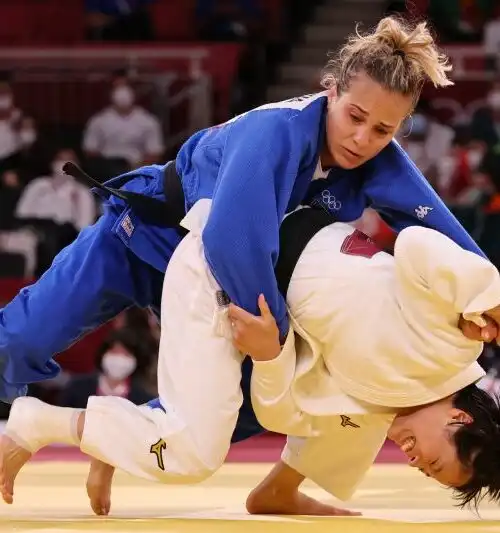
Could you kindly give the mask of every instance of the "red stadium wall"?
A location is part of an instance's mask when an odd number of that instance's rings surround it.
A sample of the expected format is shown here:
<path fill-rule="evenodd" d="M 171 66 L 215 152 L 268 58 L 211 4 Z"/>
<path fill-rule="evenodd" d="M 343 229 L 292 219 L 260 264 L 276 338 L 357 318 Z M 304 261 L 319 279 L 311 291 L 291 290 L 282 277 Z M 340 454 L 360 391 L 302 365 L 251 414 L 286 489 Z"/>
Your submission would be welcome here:
<path fill-rule="evenodd" d="M 67 81 L 49 82 L 44 79 L 39 80 L 33 79 L 14 81 L 13 86 L 16 97 L 16 105 L 38 122 L 45 125 L 72 126 L 84 125 L 89 118 L 109 103 L 109 79 L 103 77 L 99 78 L 95 76 L 90 79 L 82 78 L 78 80 L 71 79 Z M 227 43 L 222 44 L 202 43 L 185 44 L 181 43 L 137 45 L 123 45 L 119 48 L 126 55 L 128 50 L 132 56 L 134 51 L 161 50 L 165 51 L 186 50 L 204 50 L 207 55 L 201 62 L 201 70 L 209 74 L 212 80 L 214 101 L 214 120 L 219 121 L 227 118 L 232 85 L 236 76 L 243 47 L 239 44 Z M 179 75 L 179 83 L 189 83 L 190 60 L 181 58 L 147 60 L 147 69 L 159 72 L 174 72 Z M 81 54 L 87 51 L 104 51 L 108 49 L 116 49 L 115 45 L 83 45 L 73 49 Z M 40 54 L 48 54 L 61 48 L 52 46 L 40 48 L 22 46 L 21 50 L 32 50 Z M 50 64 L 47 60 L 36 60 L 41 66 Z M 147 102 L 140 103 L 147 107 Z"/>
<path fill-rule="evenodd" d="M 16 46 L 28 44 L 47 45 L 62 44 L 66 45 L 79 44 L 84 40 L 85 28 L 85 14 L 82 0 L 0 0 L 0 20 L 9 22 L 0 25 L 0 45 Z M 179 41 L 196 41 L 195 0 L 158 0 L 152 4 L 150 9 L 157 40 L 165 42 Z M 262 0 L 260 4 L 264 12 L 263 19 L 265 23 L 264 33 L 271 39 L 278 39 L 281 33 L 282 8 L 283 0 Z"/>

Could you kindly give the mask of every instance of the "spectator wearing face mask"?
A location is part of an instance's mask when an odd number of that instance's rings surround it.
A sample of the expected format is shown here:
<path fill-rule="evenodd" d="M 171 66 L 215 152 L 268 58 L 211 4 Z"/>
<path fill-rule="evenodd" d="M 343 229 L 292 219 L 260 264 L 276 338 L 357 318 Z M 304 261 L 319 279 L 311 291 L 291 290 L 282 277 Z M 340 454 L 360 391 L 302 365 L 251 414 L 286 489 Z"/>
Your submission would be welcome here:
<path fill-rule="evenodd" d="M 15 167 L 15 161 L 13 160 L 23 145 L 20 133 L 20 126 L 22 122 L 22 113 L 15 105 L 13 91 L 8 81 L 0 81 L 0 171 Z"/>
<path fill-rule="evenodd" d="M 467 183 L 463 190 L 455 197 L 455 206 L 472 207 L 482 207 L 493 192 L 493 185 L 489 176 L 483 170 L 483 164 L 488 152 L 488 148 L 485 142 L 477 139 L 471 139 L 466 147 L 465 158 L 467 173 Z"/>
<path fill-rule="evenodd" d="M 24 260 L 24 268 L 18 272 L 17 276 L 23 276 L 28 279 L 34 275 L 36 264 L 36 253 L 38 241 L 36 234 L 29 228 L 24 228 L 15 217 L 16 207 L 23 190 L 23 183 L 18 171 L 14 169 L 10 169 L 0 174 L 0 251 L 22 256 Z M 0 272 L 4 273 L 3 268 L 6 265 L 2 264 L 0 267 Z"/>
<path fill-rule="evenodd" d="M 23 177 L 23 181 L 28 182 L 41 175 L 47 165 L 47 154 L 53 150 L 50 139 L 45 136 L 39 136 L 37 125 L 33 118 L 28 116 L 22 116 L 17 124 L 17 142 L 18 148 L 16 152 L 7 159 L 8 168 L 14 168 L 21 169 Z"/>
<path fill-rule="evenodd" d="M 458 128 L 450 148 L 437 164 L 436 187 L 442 199 L 449 205 L 453 205 L 457 197 L 471 184 L 471 170 L 469 156 L 469 150 L 470 134 L 467 128 Z"/>
<path fill-rule="evenodd" d="M 436 175 L 436 170 L 437 166 L 441 160 L 450 150 L 453 140 L 455 134 L 452 128 L 441 122 L 434 116 L 432 107 L 428 101 L 422 99 L 419 103 L 415 112 L 407 121 L 398 138 L 410 157 L 426 177 L 432 180 Z"/>
<path fill-rule="evenodd" d="M 39 246 L 36 275 L 42 274 L 51 263 L 56 254 L 63 248 L 71 243 L 82 229 L 92 224 L 95 220 L 97 215 L 96 202 L 88 187 L 79 183 L 73 178 L 65 174 L 62 169 L 66 161 L 78 161 L 75 152 L 70 149 L 61 149 L 55 155 L 52 162 L 50 175 L 36 178 L 29 183 L 23 191 L 16 208 L 16 217 L 25 227 L 29 226 L 37 232 L 39 239 Z"/>
<path fill-rule="evenodd" d="M 96 217 L 96 207 L 94 198 L 88 188 L 63 172 L 63 166 L 68 161 L 78 161 L 75 152 L 70 149 L 61 149 L 55 155 L 52 162 L 50 175 L 37 178 L 30 182 L 24 190 L 17 207 L 17 217 L 34 219 L 51 220 L 58 224 L 70 224 L 78 231 L 93 223 Z"/>
<path fill-rule="evenodd" d="M 164 151 L 164 142 L 160 123 L 157 118 L 135 103 L 136 97 L 134 90 L 126 79 L 120 78 L 114 81 L 110 97 L 112 104 L 91 118 L 88 123 L 84 135 L 83 148 L 92 170 L 98 177 L 107 178 L 114 176 L 139 166 L 160 162 Z"/>
<path fill-rule="evenodd" d="M 141 386 L 140 379 L 147 369 L 152 355 L 139 341 L 139 337 L 130 331 L 120 330 L 112 333 L 101 346 L 96 355 L 96 372 L 88 375 L 78 376 L 73 377 L 62 391 L 59 403 L 63 406 L 75 408 L 86 408 L 88 396 L 119 396 L 127 399 L 137 405 L 150 401 L 153 397 Z"/>
<path fill-rule="evenodd" d="M 485 53 L 487 57 L 487 65 L 489 69 L 500 73 L 500 6 L 497 5 L 494 17 L 487 21 L 484 27 L 483 42 Z"/>
<path fill-rule="evenodd" d="M 471 125 L 472 134 L 474 138 L 485 141 L 490 148 L 500 142 L 500 80 L 493 83 L 486 99 L 486 105 L 476 111 L 473 117 Z"/>

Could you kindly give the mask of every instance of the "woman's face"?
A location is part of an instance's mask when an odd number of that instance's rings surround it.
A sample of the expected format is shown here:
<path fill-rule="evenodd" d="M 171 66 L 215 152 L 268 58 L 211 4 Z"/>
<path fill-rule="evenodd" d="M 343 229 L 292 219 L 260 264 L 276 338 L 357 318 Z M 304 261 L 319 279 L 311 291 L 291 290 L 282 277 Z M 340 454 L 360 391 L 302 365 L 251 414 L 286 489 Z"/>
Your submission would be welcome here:
<path fill-rule="evenodd" d="M 391 141 L 405 119 L 412 110 L 413 101 L 411 97 L 387 90 L 367 75 L 361 72 L 352 79 L 348 89 L 338 97 L 335 90 L 330 90 L 326 125 L 327 137 L 325 153 L 321 156 L 323 167 L 338 166 L 347 169 L 355 168 L 374 157 Z"/>

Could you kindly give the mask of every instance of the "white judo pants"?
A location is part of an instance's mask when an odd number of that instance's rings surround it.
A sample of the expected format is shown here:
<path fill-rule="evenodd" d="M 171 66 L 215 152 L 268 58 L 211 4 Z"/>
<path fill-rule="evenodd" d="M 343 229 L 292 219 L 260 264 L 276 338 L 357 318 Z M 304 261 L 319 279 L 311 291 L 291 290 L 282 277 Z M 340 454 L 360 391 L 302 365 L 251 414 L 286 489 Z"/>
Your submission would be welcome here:
<path fill-rule="evenodd" d="M 136 476 L 165 483 L 190 483 L 202 481 L 215 472 L 223 463 L 228 452 L 242 401 L 240 385 L 242 356 L 232 345 L 226 308 L 220 306 L 217 301 L 217 293 L 220 289 L 210 272 L 204 256 L 200 231 L 194 231 L 185 237 L 171 258 L 164 280 L 161 313 L 161 333 L 158 368 L 158 382 L 159 398 L 165 411 L 144 406 L 136 406 L 127 400 L 119 397 L 89 397 L 81 446 L 83 452 Z"/>

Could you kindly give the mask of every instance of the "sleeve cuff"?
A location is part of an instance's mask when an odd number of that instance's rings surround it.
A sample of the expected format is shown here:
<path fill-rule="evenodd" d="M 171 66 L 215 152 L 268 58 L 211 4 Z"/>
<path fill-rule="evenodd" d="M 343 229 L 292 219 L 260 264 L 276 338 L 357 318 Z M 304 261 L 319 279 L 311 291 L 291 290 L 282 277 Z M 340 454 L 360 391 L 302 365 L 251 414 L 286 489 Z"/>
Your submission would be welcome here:
<path fill-rule="evenodd" d="M 286 340 L 279 355 L 274 359 L 267 361 L 253 361 L 253 373 L 252 378 L 254 385 L 254 390 L 261 396 L 267 398 L 271 395 L 279 396 L 288 389 L 292 382 L 295 371 L 296 362 L 294 330 L 289 325 L 288 334 Z"/>

